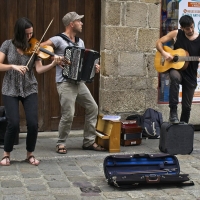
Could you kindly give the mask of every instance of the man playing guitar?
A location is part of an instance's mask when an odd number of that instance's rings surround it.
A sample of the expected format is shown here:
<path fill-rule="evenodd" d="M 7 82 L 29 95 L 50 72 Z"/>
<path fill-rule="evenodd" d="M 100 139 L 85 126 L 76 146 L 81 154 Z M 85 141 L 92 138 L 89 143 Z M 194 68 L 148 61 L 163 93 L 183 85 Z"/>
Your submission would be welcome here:
<path fill-rule="evenodd" d="M 169 71 L 170 81 L 171 81 L 170 85 L 169 94 L 169 103 L 170 111 L 169 122 L 175 124 L 179 123 L 177 112 L 177 107 L 179 100 L 179 84 L 183 85 L 182 86 L 182 110 L 181 114 L 180 121 L 189 122 L 191 107 L 193 97 L 195 89 L 197 85 L 197 77 L 198 61 L 189 62 L 188 67 L 184 70 L 179 70 L 171 68 Z M 174 56 L 167 52 L 163 48 L 163 44 L 169 41 L 174 40 L 174 50 L 181 48 L 188 52 L 190 56 L 200 56 L 200 37 L 198 33 L 194 29 L 194 22 L 193 18 L 187 15 L 181 17 L 179 21 L 181 28 L 177 30 L 173 30 L 166 35 L 157 40 L 156 45 L 157 50 L 160 52 L 166 61 L 172 61 Z"/>

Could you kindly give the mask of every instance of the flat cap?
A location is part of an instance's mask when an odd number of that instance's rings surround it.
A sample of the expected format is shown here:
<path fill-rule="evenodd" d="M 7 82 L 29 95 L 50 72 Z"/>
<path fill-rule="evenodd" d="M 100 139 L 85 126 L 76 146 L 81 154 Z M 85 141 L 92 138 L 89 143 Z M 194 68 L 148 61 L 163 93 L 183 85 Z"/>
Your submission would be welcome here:
<path fill-rule="evenodd" d="M 65 27 L 69 25 L 70 23 L 71 22 L 72 22 L 76 20 L 80 19 L 84 17 L 84 15 L 79 15 L 75 12 L 70 12 L 66 14 L 62 19 L 62 21 Z"/>

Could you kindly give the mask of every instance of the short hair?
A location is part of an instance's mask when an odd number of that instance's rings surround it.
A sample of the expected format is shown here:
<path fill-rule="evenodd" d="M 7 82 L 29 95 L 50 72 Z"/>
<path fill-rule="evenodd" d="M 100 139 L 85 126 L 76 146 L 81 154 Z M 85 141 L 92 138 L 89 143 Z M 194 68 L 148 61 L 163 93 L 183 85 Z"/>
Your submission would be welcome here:
<path fill-rule="evenodd" d="M 188 15 L 185 15 L 181 17 L 179 21 L 180 25 L 182 28 L 189 27 L 193 24 L 194 24 L 194 21 L 192 17 Z"/>

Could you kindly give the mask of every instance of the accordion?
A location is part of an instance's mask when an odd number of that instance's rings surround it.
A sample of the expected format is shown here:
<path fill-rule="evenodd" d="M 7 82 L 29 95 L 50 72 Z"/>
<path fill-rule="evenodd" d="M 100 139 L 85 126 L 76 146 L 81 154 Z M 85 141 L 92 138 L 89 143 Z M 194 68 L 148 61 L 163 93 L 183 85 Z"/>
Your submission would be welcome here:
<path fill-rule="evenodd" d="M 64 55 L 64 59 L 68 61 L 67 64 L 64 65 L 62 73 L 63 77 L 64 77 L 67 79 L 74 80 L 72 81 L 78 82 L 83 81 L 88 82 L 92 82 L 93 78 L 94 79 L 96 67 L 94 66 L 99 63 L 99 60 L 100 56 L 99 52 L 92 50 L 73 46 L 71 47 L 67 47 L 65 50 Z"/>

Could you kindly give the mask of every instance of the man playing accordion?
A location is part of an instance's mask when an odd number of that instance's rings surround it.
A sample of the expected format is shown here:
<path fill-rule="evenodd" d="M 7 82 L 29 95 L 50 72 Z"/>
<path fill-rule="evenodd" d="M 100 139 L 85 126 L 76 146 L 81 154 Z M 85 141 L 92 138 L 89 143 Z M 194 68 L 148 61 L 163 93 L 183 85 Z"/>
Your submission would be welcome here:
<path fill-rule="evenodd" d="M 84 81 L 77 82 L 66 79 L 63 75 L 63 68 L 62 66 L 63 62 L 61 59 L 60 65 L 56 65 L 56 77 L 57 89 L 61 106 L 61 117 L 58 130 L 59 131 L 59 135 L 56 148 L 56 152 L 62 154 L 67 154 L 66 144 L 66 140 L 70 132 L 75 110 L 75 102 L 76 102 L 85 108 L 85 123 L 83 136 L 84 136 L 82 149 L 87 150 L 105 151 L 105 149 L 95 143 L 96 133 L 96 124 L 98 112 L 98 107 L 95 101 L 86 85 Z M 79 15 L 75 12 L 69 12 L 63 17 L 62 21 L 65 27 L 65 32 L 56 36 L 52 37 L 46 41 L 41 44 L 41 46 L 49 45 L 53 47 L 56 54 L 63 57 L 66 47 L 73 46 L 84 48 L 84 43 L 81 39 L 76 36 L 76 34 L 82 32 L 82 28 L 83 24 L 81 20 L 85 15 Z M 100 70 L 100 64 L 95 64 L 97 74 Z"/>

